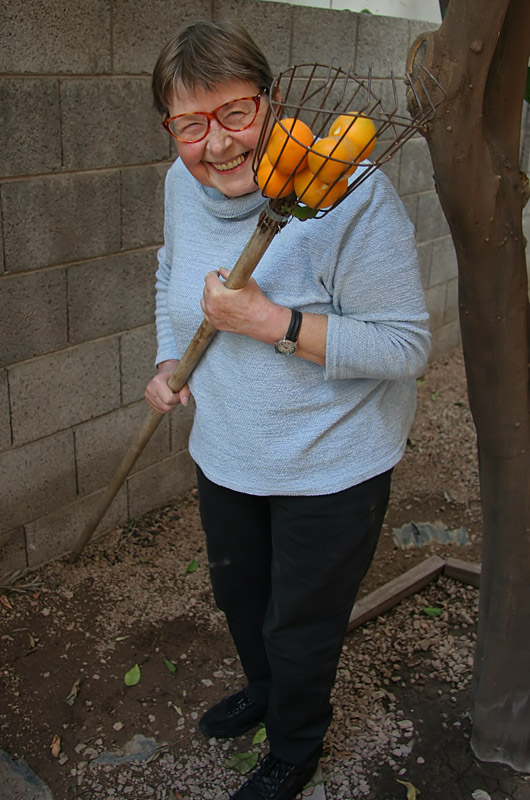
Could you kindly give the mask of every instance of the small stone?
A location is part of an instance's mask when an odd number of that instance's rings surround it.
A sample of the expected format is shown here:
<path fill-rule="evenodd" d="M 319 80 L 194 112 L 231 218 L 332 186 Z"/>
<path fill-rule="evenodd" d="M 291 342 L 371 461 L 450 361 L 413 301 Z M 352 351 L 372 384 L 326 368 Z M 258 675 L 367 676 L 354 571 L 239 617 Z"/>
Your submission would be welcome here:
<path fill-rule="evenodd" d="M 117 722 L 113 724 L 113 728 L 115 731 L 119 731 L 124 727 L 123 723 L 119 722 Z"/>

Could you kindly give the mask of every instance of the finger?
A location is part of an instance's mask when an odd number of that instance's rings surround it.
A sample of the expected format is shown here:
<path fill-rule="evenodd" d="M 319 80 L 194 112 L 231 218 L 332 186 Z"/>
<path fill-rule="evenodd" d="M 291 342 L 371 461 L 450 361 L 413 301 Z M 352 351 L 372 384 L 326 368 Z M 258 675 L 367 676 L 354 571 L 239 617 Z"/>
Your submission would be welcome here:
<path fill-rule="evenodd" d="M 218 274 L 223 278 L 226 279 L 230 274 L 231 270 L 224 267 L 220 267 Z"/>

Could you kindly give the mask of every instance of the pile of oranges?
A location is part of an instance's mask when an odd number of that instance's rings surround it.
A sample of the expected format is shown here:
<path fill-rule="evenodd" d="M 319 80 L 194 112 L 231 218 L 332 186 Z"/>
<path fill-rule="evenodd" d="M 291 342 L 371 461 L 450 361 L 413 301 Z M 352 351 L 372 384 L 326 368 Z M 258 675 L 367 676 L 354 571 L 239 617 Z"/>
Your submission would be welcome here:
<path fill-rule="evenodd" d="M 277 122 L 272 131 L 264 154 L 257 171 L 257 182 L 264 195 L 274 198 L 282 198 L 294 191 L 300 202 L 312 209 L 328 208 L 344 195 L 348 186 L 348 179 L 355 171 L 360 160 L 368 158 L 376 143 L 376 129 L 372 120 L 362 114 L 340 115 L 333 121 L 326 137 L 315 140 L 312 131 L 302 120 L 293 118 L 284 119 L 280 126 Z"/>

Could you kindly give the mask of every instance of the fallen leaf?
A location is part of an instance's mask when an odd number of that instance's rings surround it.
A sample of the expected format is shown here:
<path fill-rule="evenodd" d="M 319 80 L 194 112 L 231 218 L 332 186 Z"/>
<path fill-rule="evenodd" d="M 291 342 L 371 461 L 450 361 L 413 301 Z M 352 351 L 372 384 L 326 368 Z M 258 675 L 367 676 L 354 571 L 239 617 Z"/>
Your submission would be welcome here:
<path fill-rule="evenodd" d="M 141 671 L 139 665 L 135 664 L 124 676 L 124 681 L 127 686 L 133 686 L 137 684 L 140 680 L 141 676 Z"/>
<path fill-rule="evenodd" d="M 264 742 L 267 738 L 267 734 L 266 729 L 264 724 L 261 724 L 253 739 L 252 744 L 258 744 Z"/>
<path fill-rule="evenodd" d="M 407 789 L 407 800 L 416 800 L 420 792 L 413 784 L 409 782 L 396 779 L 399 784 L 404 785 Z"/>
<path fill-rule="evenodd" d="M 232 756 L 226 764 L 227 768 L 233 769 L 237 771 L 241 774 L 245 774 L 251 771 L 256 766 L 258 759 L 258 752 L 250 752 L 248 753 L 237 753 Z"/>
<path fill-rule="evenodd" d="M 195 572 L 198 568 L 199 565 L 197 560 L 193 559 L 188 566 L 186 570 L 187 573 L 191 573 Z"/>
<path fill-rule="evenodd" d="M 13 610 L 13 607 L 5 594 L 4 594 L 0 596 L 0 602 L 5 608 L 9 610 Z"/>
<path fill-rule="evenodd" d="M 76 699 L 79 692 L 80 686 L 80 679 L 78 678 L 74 683 L 67 697 L 66 696 L 66 701 L 69 705 L 73 705 Z"/>
<path fill-rule="evenodd" d="M 176 668 L 174 664 L 168 659 L 164 657 L 164 662 L 169 671 L 173 674 L 177 673 L 176 672 Z"/>
<path fill-rule="evenodd" d="M 440 616 L 443 612 L 443 609 L 435 607 L 424 607 L 423 610 L 424 613 L 429 616 L 434 617 Z"/>
<path fill-rule="evenodd" d="M 53 737 L 52 742 L 50 747 L 52 756 L 57 759 L 60 754 L 61 750 L 61 737 L 56 734 Z"/>

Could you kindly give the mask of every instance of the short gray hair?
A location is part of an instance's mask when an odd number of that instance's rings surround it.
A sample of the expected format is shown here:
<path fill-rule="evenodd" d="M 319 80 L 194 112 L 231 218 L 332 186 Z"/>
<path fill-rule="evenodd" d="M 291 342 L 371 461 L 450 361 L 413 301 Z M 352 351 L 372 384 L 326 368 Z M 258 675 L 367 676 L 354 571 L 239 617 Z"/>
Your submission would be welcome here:
<path fill-rule="evenodd" d="M 169 104 L 179 84 L 189 91 L 193 91 L 197 86 L 210 90 L 226 81 L 237 80 L 252 82 L 262 91 L 268 91 L 273 79 L 270 67 L 265 56 L 245 28 L 236 23 L 200 21 L 185 27 L 164 47 L 155 65 L 152 78 L 152 87 L 155 107 L 163 114 L 168 113 Z"/>

